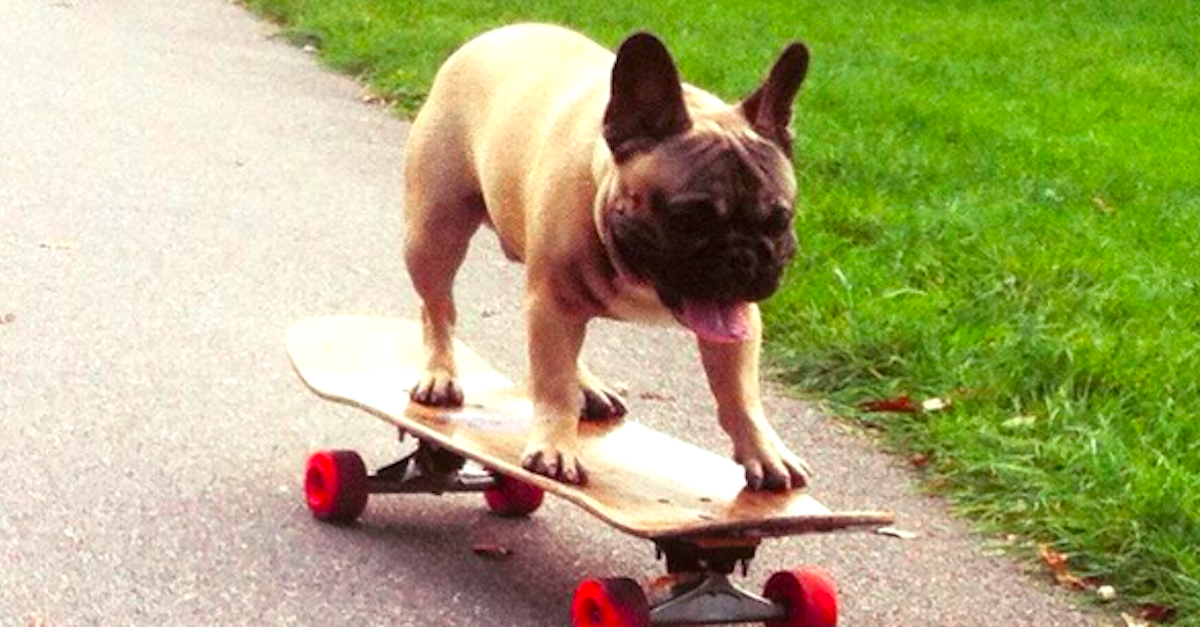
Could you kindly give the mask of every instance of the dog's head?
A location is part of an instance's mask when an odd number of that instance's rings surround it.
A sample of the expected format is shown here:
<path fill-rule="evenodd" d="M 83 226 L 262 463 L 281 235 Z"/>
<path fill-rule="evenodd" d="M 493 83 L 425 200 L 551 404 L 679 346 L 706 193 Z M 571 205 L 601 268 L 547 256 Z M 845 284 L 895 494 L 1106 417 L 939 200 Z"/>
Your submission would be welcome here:
<path fill-rule="evenodd" d="M 627 39 L 619 49 L 613 70 L 610 97 L 604 117 L 603 135 L 615 163 L 615 182 L 597 205 L 600 234 L 620 271 L 652 286 L 663 303 L 686 325 L 702 338 L 715 341 L 738 341 L 748 337 L 747 304 L 765 299 L 776 290 L 797 246 L 793 223 L 796 184 L 791 162 L 792 138 L 790 127 L 792 104 L 808 69 L 808 50 L 797 42 L 785 48 L 762 85 L 737 105 L 727 105 L 702 92 L 685 88 L 663 43 L 653 36 L 642 32 Z"/>

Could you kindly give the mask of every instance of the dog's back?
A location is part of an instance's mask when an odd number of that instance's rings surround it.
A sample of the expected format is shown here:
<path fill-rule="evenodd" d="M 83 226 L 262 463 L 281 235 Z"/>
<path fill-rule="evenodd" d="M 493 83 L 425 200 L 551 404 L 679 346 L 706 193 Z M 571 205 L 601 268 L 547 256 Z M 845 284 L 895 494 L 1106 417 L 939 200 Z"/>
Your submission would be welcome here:
<path fill-rule="evenodd" d="M 405 182 L 408 193 L 430 193 L 444 197 L 460 197 L 473 191 L 487 210 L 489 222 L 496 225 L 502 244 L 511 257 L 524 256 L 524 215 L 522 208 L 540 188 L 533 180 L 546 181 L 547 174 L 539 169 L 539 158 L 545 149 L 589 156 L 588 147 L 598 139 L 605 98 L 597 93 L 606 92 L 614 54 L 579 34 L 556 26 L 540 24 L 521 24 L 494 30 L 475 38 L 456 51 L 438 72 L 426 104 L 414 122 L 406 150 Z M 453 190 L 448 194 L 439 194 L 437 190 Z M 590 118 L 595 124 L 579 124 Z"/>
<path fill-rule="evenodd" d="M 453 54 L 439 70 L 429 96 L 427 108 L 445 109 L 456 108 L 468 115 L 475 115 L 475 123 L 485 122 L 477 112 L 487 111 L 512 115 L 524 111 L 546 111 L 573 89 L 598 83 L 605 87 L 614 57 L 612 53 L 579 33 L 548 24 L 520 24 L 505 27 L 485 33 L 465 44 Z M 537 120 L 525 119 L 524 124 L 537 124 Z"/>

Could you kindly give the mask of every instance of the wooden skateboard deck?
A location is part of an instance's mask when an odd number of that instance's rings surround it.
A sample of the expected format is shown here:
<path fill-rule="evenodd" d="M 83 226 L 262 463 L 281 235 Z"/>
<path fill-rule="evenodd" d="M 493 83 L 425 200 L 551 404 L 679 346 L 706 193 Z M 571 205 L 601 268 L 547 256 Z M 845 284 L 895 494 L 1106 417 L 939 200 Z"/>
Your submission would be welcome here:
<path fill-rule="evenodd" d="M 626 419 L 581 423 L 581 456 L 589 471 L 589 484 L 581 487 L 559 483 L 525 470 L 519 463 L 531 422 L 532 404 L 520 389 L 460 342 L 456 342 L 456 354 L 465 401 L 463 408 L 432 408 L 410 402 L 408 391 L 423 367 L 421 332 L 418 322 L 374 317 L 342 316 L 304 320 L 288 331 L 287 344 L 293 366 L 306 385 L 323 398 L 361 408 L 417 437 L 472 460 L 492 470 L 565 498 L 626 533 L 657 541 L 679 538 L 758 538 L 890 524 L 894 517 L 888 512 L 834 512 L 803 491 L 781 493 L 747 491 L 741 466 L 729 460 Z"/>

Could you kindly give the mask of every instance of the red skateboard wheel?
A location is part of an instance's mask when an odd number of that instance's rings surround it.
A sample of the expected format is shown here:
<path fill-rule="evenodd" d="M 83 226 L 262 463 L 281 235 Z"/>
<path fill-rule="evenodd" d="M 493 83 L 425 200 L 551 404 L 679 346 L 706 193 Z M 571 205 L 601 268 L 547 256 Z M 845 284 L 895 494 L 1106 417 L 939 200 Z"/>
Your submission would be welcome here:
<path fill-rule="evenodd" d="M 587 579 L 577 587 L 572 604 L 572 627 L 651 627 L 649 603 L 644 592 L 636 582 L 628 578 Z"/>
<path fill-rule="evenodd" d="M 528 515 L 539 508 L 544 498 L 544 491 L 536 486 L 503 475 L 495 474 L 496 485 L 484 491 L 484 495 L 487 505 L 492 512 L 500 516 L 509 517 L 518 517 Z"/>
<path fill-rule="evenodd" d="M 349 523 L 357 519 L 365 509 L 369 495 L 368 477 L 362 458 L 354 451 L 337 450 L 333 451 L 318 451 L 310 456 L 306 465 L 304 488 L 307 504 L 313 516 L 319 520 L 336 523 Z"/>
<path fill-rule="evenodd" d="M 764 589 L 764 596 L 773 601 L 780 603 L 787 608 L 787 617 L 783 620 L 766 622 L 767 627 L 836 627 L 838 618 L 837 586 L 829 573 L 821 568 L 808 566 L 792 571 L 782 571 L 774 573 L 768 580 Z"/>

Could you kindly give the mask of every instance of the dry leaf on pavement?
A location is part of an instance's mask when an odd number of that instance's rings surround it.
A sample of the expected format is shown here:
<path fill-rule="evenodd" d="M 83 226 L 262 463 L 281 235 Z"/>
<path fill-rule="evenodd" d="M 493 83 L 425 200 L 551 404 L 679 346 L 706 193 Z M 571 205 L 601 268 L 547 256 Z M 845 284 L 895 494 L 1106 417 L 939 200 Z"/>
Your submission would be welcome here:
<path fill-rule="evenodd" d="M 869 412 L 877 412 L 900 413 L 919 414 L 923 411 L 920 405 L 915 402 L 908 394 L 903 394 L 895 397 L 865 401 L 859 404 L 860 409 Z"/>
<path fill-rule="evenodd" d="M 643 400 L 662 401 L 667 402 L 676 400 L 673 396 L 661 392 L 653 391 L 647 391 L 639 394 L 638 397 Z"/>
<path fill-rule="evenodd" d="M 481 543 L 473 546 L 473 550 L 475 554 L 486 559 L 497 560 L 503 560 L 511 557 L 513 553 L 511 549 L 502 545 L 487 543 Z"/>
<path fill-rule="evenodd" d="M 892 526 L 887 527 L 882 527 L 875 530 L 876 534 L 902 539 L 909 540 L 918 538 L 920 535 L 915 532 L 905 530 Z"/>

